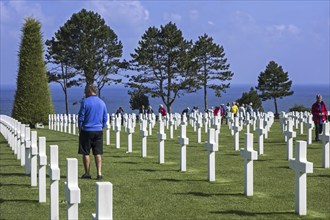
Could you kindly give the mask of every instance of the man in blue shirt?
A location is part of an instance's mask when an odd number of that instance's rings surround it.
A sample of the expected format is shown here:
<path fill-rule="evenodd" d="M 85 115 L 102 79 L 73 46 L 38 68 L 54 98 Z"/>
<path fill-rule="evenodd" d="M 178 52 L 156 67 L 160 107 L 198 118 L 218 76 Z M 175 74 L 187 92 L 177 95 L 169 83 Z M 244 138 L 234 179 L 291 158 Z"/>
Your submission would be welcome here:
<path fill-rule="evenodd" d="M 103 153 L 103 128 L 105 128 L 108 119 L 107 114 L 107 109 L 105 103 L 97 95 L 98 89 L 93 85 L 87 85 L 85 89 L 85 94 L 86 98 L 82 101 L 78 116 L 79 136 L 79 148 L 78 153 L 82 154 L 85 172 L 81 178 L 86 179 L 91 179 L 90 170 L 90 149 L 92 149 L 96 164 L 97 172 L 97 180 L 103 179 L 102 172 L 101 173 L 102 160 L 101 156 Z"/>

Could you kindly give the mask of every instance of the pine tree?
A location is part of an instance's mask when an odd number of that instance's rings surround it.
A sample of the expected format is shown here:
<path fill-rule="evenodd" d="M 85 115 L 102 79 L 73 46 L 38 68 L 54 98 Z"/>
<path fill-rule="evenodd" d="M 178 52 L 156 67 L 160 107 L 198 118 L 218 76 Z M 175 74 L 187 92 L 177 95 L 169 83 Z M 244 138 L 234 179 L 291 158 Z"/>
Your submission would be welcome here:
<path fill-rule="evenodd" d="M 54 112 L 53 106 L 51 98 L 43 55 L 43 43 L 41 31 L 41 26 L 40 22 L 33 18 L 25 18 L 25 22 L 22 28 L 22 36 L 19 53 L 19 64 L 17 80 L 17 86 L 12 114 L 12 117 L 25 124 L 29 124 L 32 128 L 37 123 L 41 123 L 48 124 L 48 115 Z"/>
<path fill-rule="evenodd" d="M 288 72 L 284 72 L 282 67 L 277 64 L 276 62 L 272 61 L 271 60 L 267 66 L 265 71 L 260 73 L 258 77 L 258 86 L 255 88 L 257 89 L 261 92 L 260 97 L 261 97 L 263 101 L 270 99 L 274 99 L 275 111 L 275 117 L 279 117 L 277 103 L 277 98 L 282 99 L 283 97 L 292 95 L 295 92 L 291 91 L 290 91 L 292 83 L 288 76 Z"/>
<path fill-rule="evenodd" d="M 172 105 L 176 98 L 182 95 L 196 91 L 196 75 L 193 66 L 191 51 L 192 43 L 184 39 L 182 33 L 173 22 L 171 22 L 159 28 L 154 27 L 150 27 L 143 35 L 139 42 L 134 54 L 131 54 L 132 59 L 130 68 L 137 71 L 138 73 L 130 76 L 128 86 L 133 89 L 141 90 L 153 97 L 159 97 L 167 107 L 168 112 L 172 113 Z"/>
<path fill-rule="evenodd" d="M 256 90 L 253 89 L 253 87 L 251 87 L 249 92 L 243 92 L 243 93 L 241 97 L 235 101 L 238 102 L 241 106 L 242 104 L 246 105 L 250 105 L 248 104 L 252 103 L 253 110 L 254 109 L 261 111 L 265 111 L 264 110 L 262 106 L 262 102 Z"/>
<path fill-rule="evenodd" d="M 208 109 L 207 90 L 208 88 L 214 90 L 216 96 L 221 98 L 221 93 L 226 91 L 230 86 L 230 83 L 223 83 L 224 81 L 228 81 L 232 79 L 234 73 L 228 70 L 230 66 L 227 62 L 227 58 L 225 58 L 224 47 L 213 42 L 213 38 L 208 36 L 209 35 L 205 34 L 199 37 L 195 43 L 193 48 L 195 61 L 198 63 L 198 70 L 197 68 L 198 76 L 198 86 L 202 88 L 204 93 L 204 107 L 206 111 Z"/>

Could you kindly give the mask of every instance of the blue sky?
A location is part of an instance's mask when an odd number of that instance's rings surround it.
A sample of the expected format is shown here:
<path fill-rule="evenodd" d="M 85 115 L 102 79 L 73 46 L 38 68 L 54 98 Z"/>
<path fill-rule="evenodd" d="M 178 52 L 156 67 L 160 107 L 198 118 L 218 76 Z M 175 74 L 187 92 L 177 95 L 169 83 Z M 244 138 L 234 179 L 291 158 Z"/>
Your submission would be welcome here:
<path fill-rule="evenodd" d="M 151 26 L 159 27 L 171 21 L 177 24 L 186 39 L 195 41 L 205 33 L 212 37 L 215 43 L 223 46 L 229 63 L 234 74 L 231 84 L 246 84 L 257 85 L 258 74 L 266 68 L 269 61 L 273 60 L 283 67 L 284 71 L 288 72 L 293 84 L 325 84 L 330 85 L 329 72 L 329 49 L 330 9 L 329 0 L 297 1 L 228 1 L 187 1 L 157 1 L 117 1 L 65 0 L 55 1 L 14 0 L 8 1 L 0 0 L 1 13 L 0 60 L 0 85 L 15 85 L 18 68 L 18 53 L 21 35 L 21 29 L 25 17 L 31 16 L 41 21 L 44 40 L 50 39 L 59 28 L 70 18 L 72 14 L 78 12 L 83 8 L 97 12 L 116 33 L 124 46 L 124 58 L 129 59 L 143 33 Z"/>

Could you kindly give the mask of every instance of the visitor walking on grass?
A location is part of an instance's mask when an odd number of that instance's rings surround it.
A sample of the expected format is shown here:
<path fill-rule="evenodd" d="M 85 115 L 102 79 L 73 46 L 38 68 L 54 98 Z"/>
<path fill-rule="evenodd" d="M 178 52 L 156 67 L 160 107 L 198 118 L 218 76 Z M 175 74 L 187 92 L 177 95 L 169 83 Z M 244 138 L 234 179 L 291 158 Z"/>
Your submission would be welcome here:
<path fill-rule="evenodd" d="M 319 134 L 323 132 L 322 131 L 324 121 L 326 121 L 327 117 L 327 109 L 325 104 L 322 100 L 322 97 L 319 93 L 316 97 L 316 102 L 312 105 L 312 109 L 311 109 L 313 117 L 313 120 L 315 124 L 315 141 L 319 141 Z"/>
<path fill-rule="evenodd" d="M 102 160 L 101 156 L 103 153 L 103 128 L 105 128 L 108 119 L 107 116 L 107 109 L 105 103 L 97 96 L 98 90 L 94 85 L 87 85 L 85 89 L 85 94 L 86 98 L 82 101 L 78 116 L 79 136 L 79 146 L 78 153 L 82 155 L 85 172 L 81 178 L 86 179 L 91 179 L 90 170 L 90 148 L 92 150 L 95 160 L 97 171 L 97 180 L 103 179 L 102 172 L 101 173 Z"/>

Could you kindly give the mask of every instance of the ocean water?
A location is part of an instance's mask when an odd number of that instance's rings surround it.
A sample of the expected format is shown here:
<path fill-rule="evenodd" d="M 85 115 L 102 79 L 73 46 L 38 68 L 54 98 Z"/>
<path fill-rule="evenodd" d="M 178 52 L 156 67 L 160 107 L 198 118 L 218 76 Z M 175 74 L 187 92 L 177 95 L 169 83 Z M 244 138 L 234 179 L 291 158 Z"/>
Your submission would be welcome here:
<path fill-rule="evenodd" d="M 296 104 L 303 105 L 306 107 L 310 107 L 315 101 L 316 94 L 322 94 L 323 98 L 329 110 L 330 110 L 329 85 L 293 85 L 291 89 L 295 92 L 292 96 L 288 96 L 281 99 L 277 99 L 278 111 L 287 111 Z M 128 89 L 121 86 L 109 86 L 101 89 L 101 97 L 106 103 L 109 113 L 114 113 L 119 106 L 122 106 L 127 113 L 138 112 L 137 110 L 131 110 L 129 102 L 130 98 L 128 94 Z M 208 108 L 222 104 L 230 103 L 241 97 L 243 92 L 248 92 L 253 85 L 232 85 L 227 91 L 226 93 L 223 93 L 221 98 L 216 97 L 212 91 L 208 91 Z M 187 94 L 176 99 L 173 104 L 172 107 L 173 112 L 180 112 L 187 107 L 198 106 L 201 111 L 204 107 L 203 94 L 201 90 L 195 93 Z M 16 86 L 0 86 L 0 114 L 11 115 L 15 94 Z M 52 98 L 56 114 L 65 113 L 64 93 L 60 87 L 55 85 L 50 85 Z M 69 100 L 69 113 L 74 114 L 78 113 L 80 106 L 79 102 L 83 97 L 83 88 L 71 88 L 68 90 Z M 265 111 L 271 111 L 275 112 L 274 100 L 268 100 L 263 102 L 263 107 Z M 149 97 L 149 101 L 155 112 L 157 112 L 158 106 L 162 103 L 161 99 Z"/>

